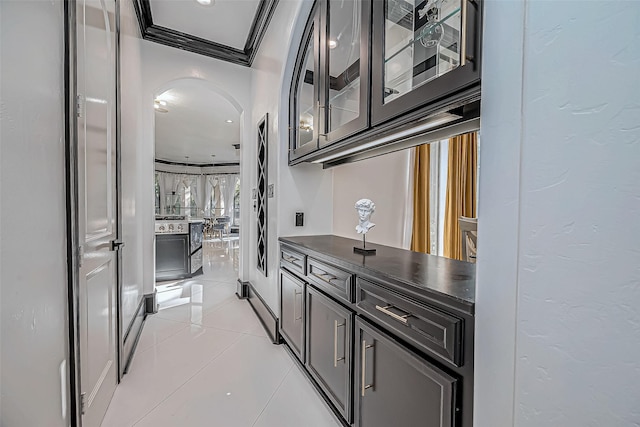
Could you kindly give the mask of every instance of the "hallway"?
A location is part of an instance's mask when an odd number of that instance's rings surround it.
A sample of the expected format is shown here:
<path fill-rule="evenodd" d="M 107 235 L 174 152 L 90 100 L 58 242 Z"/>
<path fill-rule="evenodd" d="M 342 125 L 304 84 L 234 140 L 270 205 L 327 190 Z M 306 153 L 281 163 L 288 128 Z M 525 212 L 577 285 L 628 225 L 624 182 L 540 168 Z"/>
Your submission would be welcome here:
<path fill-rule="evenodd" d="M 285 427 L 310 426 L 327 427 L 339 425 L 328 408 L 282 346 L 276 346 L 271 343 L 249 304 L 235 296 L 237 274 L 238 240 L 222 241 L 217 239 L 204 241 L 204 275 L 180 283 L 182 287 L 162 285 L 159 299 L 161 310 L 147 319 L 129 372 L 118 386 L 102 426 L 107 427 L 146 426 L 192 426 Z"/>

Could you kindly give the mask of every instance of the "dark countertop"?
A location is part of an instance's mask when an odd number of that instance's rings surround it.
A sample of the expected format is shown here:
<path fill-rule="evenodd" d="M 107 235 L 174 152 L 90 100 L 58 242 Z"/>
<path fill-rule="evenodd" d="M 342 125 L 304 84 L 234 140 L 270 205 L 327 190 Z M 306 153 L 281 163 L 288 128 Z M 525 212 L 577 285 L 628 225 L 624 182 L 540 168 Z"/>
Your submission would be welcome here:
<path fill-rule="evenodd" d="M 377 278 L 381 276 L 391 282 L 397 287 L 402 287 L 413 294 L 426 297 L 470 314 L 474 314 L 475 296 L 475 264 L 382 245 L 368 243 L 367 248 L 371 247 L 377 250 L 376 255 L 365 256 L 352 252 L 355 245 L 361 245 L 361 241 L 330 235 L 279 237 L 280 242 L 291 246 L 304 248 L 305 252 L 314 253 L 322 258 L 333 261 L 336 265 L 345 267 L 358 274 Z"/>

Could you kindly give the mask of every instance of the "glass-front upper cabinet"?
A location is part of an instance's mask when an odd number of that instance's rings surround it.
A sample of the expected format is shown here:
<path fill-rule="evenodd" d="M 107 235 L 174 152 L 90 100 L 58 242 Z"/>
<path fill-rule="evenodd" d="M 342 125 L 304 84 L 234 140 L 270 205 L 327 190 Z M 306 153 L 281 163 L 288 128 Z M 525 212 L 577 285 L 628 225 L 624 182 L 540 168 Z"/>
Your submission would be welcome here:
<path fill-rule="evenodd" d="M 372 126 L 412 110 L 439 100 L 478 82 L 480 78 L 479 40 L 476 30 L 480 28 L 479 0 L 374 0 L 373 14 L 372 113 Z"/>
<path fill-rule="evenodd" d="M 319 63 L 319 51 L 318 47 L 319 35 L 319 8 L 316 4 L 307 24 L 294 69 L 294 78 L 290 97 L 290 144 L 289 161 L 294 160 L 311 152 L 318 149 L 319 120 L 318 115 L 320 108 L 319 99 L 320 87 L 318 75 L 320 70 Z"/>
<path fill-rule="evenodd" d="M 321 40 L 320 62 L 322 82 L 320 88 L 320 107 L 321 131 L 319 137 L 319 146 L 321 147 L 354 134 L 368 127 L 369 121 L 369 91 L 370 85 L 369 72 L 371 0 L 321 0 L 320 5 L 320 15 L 325 19 L 321 21 L 320 41 Z"/>

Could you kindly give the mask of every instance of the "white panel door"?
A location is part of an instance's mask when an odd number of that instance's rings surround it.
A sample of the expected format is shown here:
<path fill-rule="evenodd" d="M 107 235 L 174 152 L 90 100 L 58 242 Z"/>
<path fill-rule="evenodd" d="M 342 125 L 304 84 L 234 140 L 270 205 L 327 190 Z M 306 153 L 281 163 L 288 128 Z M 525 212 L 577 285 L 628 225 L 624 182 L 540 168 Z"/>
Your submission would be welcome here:
<path fill-rule="evenodd" d="M 84 400 L 83 411 L 83 426 L 88 427 L 99 427 L 117 384 L 116 327 L 117 257 L 110 243 L 116 239 L 117 230 L 116 199 L 116 112 L 115 97 L 116 90 L 115 57 L 115 0 L 78 0 L 77 5 L 77 67 L 78 101 L 80 105 L 78 116 L 78 180 L 79 206 L 78 210 L 79 236 L 82 253 L 79 279 L 80 349 L 81 385 Z"/>

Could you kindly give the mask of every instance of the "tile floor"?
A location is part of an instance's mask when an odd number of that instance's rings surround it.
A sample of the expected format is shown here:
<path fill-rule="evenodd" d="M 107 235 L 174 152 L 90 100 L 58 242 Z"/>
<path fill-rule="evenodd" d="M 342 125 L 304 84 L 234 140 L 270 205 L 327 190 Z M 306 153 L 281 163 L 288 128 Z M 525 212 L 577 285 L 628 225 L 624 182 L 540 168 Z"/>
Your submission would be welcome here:
<path fill-rule="evenodd" d="M 129 373 L 117 388 L 101 427 L 153 426 L 158 427 L 255 427 L 327 427 L 340 426 L 332 413 L 282 346 L 276 346 L 271 343 L 248 303 L 236 298 L 238 246 L 237 238 L 226 241 L 205 241 L 204 274 L 193 279 L 159 285 L 160 312 L 147 318 Z"/>

